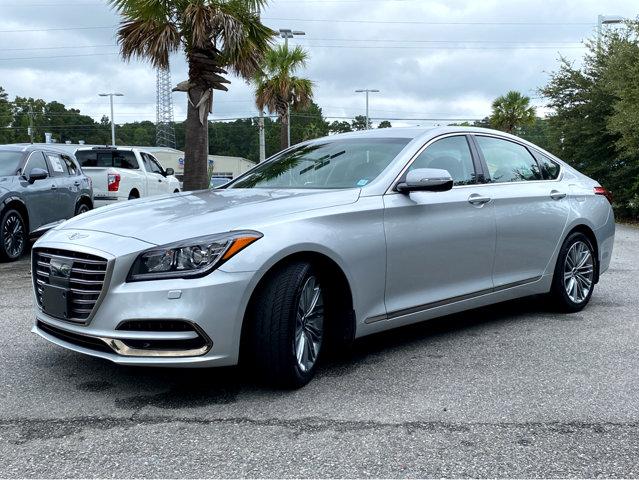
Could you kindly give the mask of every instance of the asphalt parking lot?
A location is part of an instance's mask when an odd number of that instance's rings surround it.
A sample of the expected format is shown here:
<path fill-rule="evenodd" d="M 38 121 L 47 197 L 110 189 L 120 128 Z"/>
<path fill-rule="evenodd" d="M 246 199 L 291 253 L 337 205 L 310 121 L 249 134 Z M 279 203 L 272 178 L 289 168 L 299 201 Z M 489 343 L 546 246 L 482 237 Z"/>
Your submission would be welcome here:
<path fill-rule="evenodd" d="M 29 333 L 33 317 L 28 260 L 0 265 L 0 477 L 265 477 L 499 477 L 639 477 L 639 228 L 619 226 L 610 272 L 602 277 L 588 308 L 574 315 L 556 315 L 538 297 L 478 310 L 360 340 L 350 358 L 323 364 L 315 381 L 299 391 L 270 391 L 251 383 L 236 369 L 212 370 L 164 370 L 121 367 L 60 349 Z"/>

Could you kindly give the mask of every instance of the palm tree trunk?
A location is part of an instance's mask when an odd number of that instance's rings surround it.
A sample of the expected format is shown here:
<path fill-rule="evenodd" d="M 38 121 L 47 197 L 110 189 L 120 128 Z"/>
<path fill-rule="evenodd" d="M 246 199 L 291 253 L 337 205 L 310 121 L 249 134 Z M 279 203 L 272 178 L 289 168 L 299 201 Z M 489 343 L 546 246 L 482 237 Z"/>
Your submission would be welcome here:
<path fill-rule="evenodd" d="M 281 150 L 285 150 L 289 147 L 288 140 L 288 121 L 289 123 L 288 115 L 285 113 L 280 115 L 280 124 L 281 128 L 280 137 Z"/>
<path fill-rule="evenodd" d="M 185 152 L 184 183 L 183 187 L 185 191 L 206 189 L 208 186 L 208 119 L 201 123 L 198 110 L 195 106 L 205 92 L 203 88 L 196 86 L 191 89 L 187 94 L 191 100 L 187 106 L 187 118 L 185 124 Z"/>

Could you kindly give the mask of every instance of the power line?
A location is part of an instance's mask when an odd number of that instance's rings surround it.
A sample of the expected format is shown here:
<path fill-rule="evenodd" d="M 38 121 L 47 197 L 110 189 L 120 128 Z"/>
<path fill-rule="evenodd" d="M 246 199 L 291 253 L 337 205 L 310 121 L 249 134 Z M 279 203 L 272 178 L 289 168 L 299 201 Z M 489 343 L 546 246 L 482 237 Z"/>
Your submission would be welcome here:
<path fill-rule="evenodd" d="M 50 47 L 52 46 L 44 47 L 40 47 L 18 48 L 3 48 L 2 51 L 21 51 L 44 50 L 52 50 L 73 49 L 94 48 L 117 47 L 117 44 L 104 44 L 100 45 L 95 45 L 73 46 L 64 46 Z"/>
<path fill-rule="evenodd" d="M 384 24 L 405 24 L 428 25 L 482 25 L 499 26 L 503 25 L 514 26 L 566 26 L 570 25 L 579 26 L 593 26 L 597 24 L 590 22 L 543 22 L 521 21 L 447 21 L 443 22 L 425 21 L 373 20 L 356 20 L 334 19 L 311 19 L 289 18 L 262 17 L 263 20 L 278 21 L 303 22 L 338 23 Z"/>
<path fill-rule="evenodd" d="M 105 29 L 110 29 L 117 28 L 117 25 L 112 25 L 108 26 L 91 26 L 69 27 L 49 28 L 27 29 L 4 30 L 0 30 L 0 33 L 25 33 L 36 32 L 57 31 L 80 30 Z"/>
<path fill-rule="evenodd" d="M 83 54 L 57 55 L 46 56 L 26 57 L 20 57 L 0 58 L 0 61 L 25 60 L 48 59 L 65 58 L 86 57 L 99 56 L 103 56 L 120 55 L 116 52 L 112 53 L 108 53 L 98 52 L 99 53 Z"/>

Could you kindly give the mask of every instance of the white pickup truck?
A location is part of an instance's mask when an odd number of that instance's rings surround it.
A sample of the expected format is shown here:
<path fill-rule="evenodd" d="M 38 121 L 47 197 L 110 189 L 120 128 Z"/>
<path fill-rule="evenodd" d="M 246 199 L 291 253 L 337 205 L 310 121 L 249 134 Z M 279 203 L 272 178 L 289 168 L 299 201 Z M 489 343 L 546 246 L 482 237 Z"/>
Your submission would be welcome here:
<path fill-rule="evenodd" d="M 93 180 L 94 202 L 97 207 L 116 202 L 156 195 L 179 192 L 180 186 L 172 168 L 164 169 L 155 157 L 142 149 L 135 148 L 102 147 L 80 148 L 76 151 L 75 155 L 85 174 Z"/>

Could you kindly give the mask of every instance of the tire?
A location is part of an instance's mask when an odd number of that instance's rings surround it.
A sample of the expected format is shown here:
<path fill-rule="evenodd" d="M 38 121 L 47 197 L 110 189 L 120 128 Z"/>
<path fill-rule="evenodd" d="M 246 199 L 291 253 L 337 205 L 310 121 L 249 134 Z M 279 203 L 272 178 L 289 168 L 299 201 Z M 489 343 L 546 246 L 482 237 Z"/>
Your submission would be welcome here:
<path fill-rule="evenodd" d="M 583 233 L 575 232 L 565 240 L 560 250 L 555 268 L 550 295 L 555 306 L 561 311 L 568 313 L 580 311 L 588 304 L 594 290 L 597 261 L 594 248 L 590 240 Z"/>
<path fill-rule="evenodd" d="M 27 247 L 28 235 L 25 221 L 20 212 L 14 209 L 9 209 L 0 215 L 0 261 L 14 261 L 19 259 L 24 253 Z"/>
<path fill-rule="evenodd" d="M 314 375 L 324 341 L 324 298 L 319 275 L 309 262 L 295 262 L 282 267 L 271 276 L 265 284 L 264 289 L 252 303 L 249 313 L 249 328 L 247 345 L 251 371 L 257 374 L 259 379 L 277 387 L 298 388 L 308 383 Z M 305 314 L 298 316 L 298 311 Z"/>
<path fill-rule="evenodd" d="M 132 191 L 129 195 L 128 198 L 128 200 L 140 199 L 139 194 L 136 194 L 138 193 Z"/>
<path fill-rule="evenodd" d="M 91 210 L 90 206 L 86 203 L 85 202 L 81 202 L 76 206 L 75 215 L 76 216 L 87 212 Z"/>

